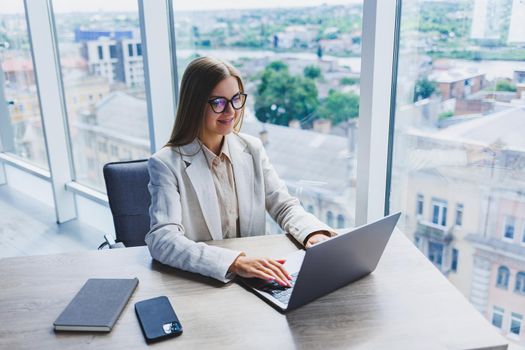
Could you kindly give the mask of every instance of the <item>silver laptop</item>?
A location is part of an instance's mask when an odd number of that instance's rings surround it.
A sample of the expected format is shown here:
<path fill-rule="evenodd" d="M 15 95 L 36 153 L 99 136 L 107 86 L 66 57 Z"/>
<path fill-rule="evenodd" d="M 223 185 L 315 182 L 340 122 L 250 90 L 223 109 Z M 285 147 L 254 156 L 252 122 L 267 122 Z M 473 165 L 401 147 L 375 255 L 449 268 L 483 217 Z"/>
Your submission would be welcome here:
<path fill-rule="evenodd" d="M 292 287 L 283 287 L 274 282 L 269 282 L 254 278 L 238 278 L 242 283 L 260 297 L 282 312 L 290 311 L 359 279 L 371 273 L 376 267 L 401 213 L 395 213 L 372 223 L 353 229 L 349 233 L 344 233 L 317 244 L 306 250 L 299 250 L 286 257 L 285 269 L 293 276 Z"/>

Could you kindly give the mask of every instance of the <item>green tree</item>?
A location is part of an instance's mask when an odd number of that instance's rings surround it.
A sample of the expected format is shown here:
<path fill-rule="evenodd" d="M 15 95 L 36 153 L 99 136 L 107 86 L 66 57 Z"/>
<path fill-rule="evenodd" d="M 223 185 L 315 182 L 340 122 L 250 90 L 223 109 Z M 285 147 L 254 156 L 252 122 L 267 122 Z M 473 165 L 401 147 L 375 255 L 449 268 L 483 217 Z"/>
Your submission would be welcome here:
<path fill-rule="evenodd" d="M 340 79 L 340 84 L 343 85 L 354 85 L 359 83 L 359 78 L 345 77 L 344 77 Z"/>
<path fill-rule="evenodd" d="M 319 103 L 317 97 L 318 94 L 316 86 L 313 80 L 305 77 L 291 75 L 286 64 L 280 61 L 276 61 L 269 64 L 262 73 L 261 79 L 257 89 L 255 104 L 255 113 L 258 120 L 280 125 L 287 125 L 291 119 L 303 120 L 311 115 L 316 109 Z"/>
<path fill-rule="evenodd" d="M 321 70 L 318 66 L 310 65 L 308 66 L 306 66 L 303 71 L 304 76 L 311 79 L 315 79 L 320 77 L 321 75 Z"/>
<path fill-rule="evenodd" d="M 510 82 L 506 80 L 499 80 L 496 85 L 496 91 L 512 92 L 516 92 L 517 90 L 516 86 Z"/>
<path fill-rule="evenodd" d="M 426 78 L 424 78 L 417 81 L 414 88 L 414 102 L 430 97 L 436 90 L 436 83 L 432 81 L 430 81 Z"/>
<path fill-rule="evenodd" d="M 330 90 L 329 95 L 322 102 L 316 113 L 319 118 L 324 119 L 331 120 L 332 124 L 336 125 L 347 120 L 358 117 L 359 111 L 359 96 L 353 93 L 345 93 L 333 90 Z"/>

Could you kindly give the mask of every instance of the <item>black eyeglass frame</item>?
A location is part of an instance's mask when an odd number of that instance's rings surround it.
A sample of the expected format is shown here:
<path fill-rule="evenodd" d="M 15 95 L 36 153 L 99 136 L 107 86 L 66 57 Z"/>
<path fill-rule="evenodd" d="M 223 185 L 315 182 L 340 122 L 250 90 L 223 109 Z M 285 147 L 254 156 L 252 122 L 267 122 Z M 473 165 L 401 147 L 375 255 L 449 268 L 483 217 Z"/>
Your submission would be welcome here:
<path fill-rule="evenodd" d="M 222 113 L 226 110 L 228 103 L 231 104 L 232 108 L 235 110 L 239 110 L 243 108 L 246 102 L 248 94 L 244 93 L 237 93 L 230 99 L 221 96 L 215 97 L 207 101 L 210 105 L 213 111 L 218 114 Z M 226 104 L 224 106 L 223 110 L 219 111 L 216 111 L 212 103 L 214 101 L 218 99 L 222 99 L 226 100 Z M 244 96 L 244 99 L 241 106 L 237 108 L 238 107 L 235 107 L 233 103 L 233 99 L 238 95 L 240 96 Z"/>

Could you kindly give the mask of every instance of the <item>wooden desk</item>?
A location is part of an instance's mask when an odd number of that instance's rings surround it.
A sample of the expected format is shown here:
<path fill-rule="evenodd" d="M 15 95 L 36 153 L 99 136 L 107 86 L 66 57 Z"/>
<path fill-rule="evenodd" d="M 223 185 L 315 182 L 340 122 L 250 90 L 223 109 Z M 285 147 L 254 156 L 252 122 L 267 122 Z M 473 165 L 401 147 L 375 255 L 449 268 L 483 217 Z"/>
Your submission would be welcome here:
<path fill-rule="evenodd" d="M 134 302 L 162 295 L 168 296 L 184 327 L 183 336 L 149 346 L 153 348 L 204 349 L 215 348 L 241 349 L 267 348 L 284 349 L 301 348 L 392 349 L 507 349 L 506 342 L 468 302 L 425 258 L 401 233 L 395 232 L 376 271 L 367 277 L 285 315 L 281 314 L 254 295 L 235 283 L 225 285 L 209 279 L 164 266 L 152 260 L 146 247 L 43 256 L 0 259 L 0 349 L 38 348 L 43 349 L 120 348 L 147 348 L 134 312 Z M 113 330 L 109 334 L 54 332 L 52 323 L 88 278 L 131 278 L 137 276 L 141 282 Z M 264 236 L 220 241 L 211 244 L 244 250 L 248 253 L 279 258 L 296 249 L 295 245 L 285 236 Z"/>

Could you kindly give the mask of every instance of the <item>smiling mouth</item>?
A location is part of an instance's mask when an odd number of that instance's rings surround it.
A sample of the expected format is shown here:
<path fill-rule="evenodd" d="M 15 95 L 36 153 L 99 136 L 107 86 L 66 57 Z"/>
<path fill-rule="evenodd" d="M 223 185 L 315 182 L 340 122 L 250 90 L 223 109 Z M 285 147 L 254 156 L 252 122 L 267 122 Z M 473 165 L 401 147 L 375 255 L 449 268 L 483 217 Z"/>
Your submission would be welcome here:
<path fill-rule="evenodd" d="M 232 118 L 228 119 L 222 120 L 218 120 L 216 121 L 224 125 L 228 125 L 232 123 L 234 119 L 235 118 Z"/>

